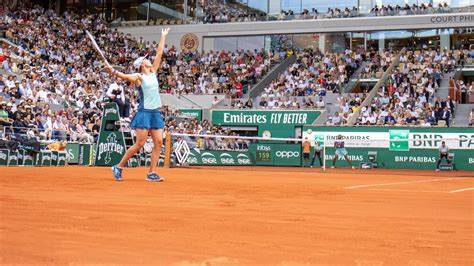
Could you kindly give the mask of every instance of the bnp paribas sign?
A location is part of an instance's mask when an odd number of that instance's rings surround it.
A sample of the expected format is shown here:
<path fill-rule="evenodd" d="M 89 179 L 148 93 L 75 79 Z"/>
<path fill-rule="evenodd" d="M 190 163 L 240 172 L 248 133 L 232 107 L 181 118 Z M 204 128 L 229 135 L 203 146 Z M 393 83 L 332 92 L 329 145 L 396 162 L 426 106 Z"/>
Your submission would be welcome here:
<path fill-rule="evenodd" d="M 110 103 L 105 106 L 104 110 L 98 142 L 96 146 L 96 156 L 95 165 L 102 166 L 111 166 L 118 163 L 121 159 L 124 154 L 126 149 L 123 134 L 118 123 L 120 118 L 117 105 L 114 103 Z"/>
<path fill-rule="evenodd" d="M 390 144 L 389 145 L 389 150 L 394 151 L 409 151 L 409 138 L 410 134 L 409 130 L 390 130 L 389 133 Z"/>
<path fill-rule="evenodd" d="M 309 129 L 303 132 L 303 138 L 309 137 L 313 146 L 317 140 L 323 141 L 326 146 L 331 147 L 334 145 L 334 141 L 341 135 L 346 147 L 351 148 L 387 148 L 391 151 L 410 151 L 410 149 L 437 149 L 444 140 L 450 149 L 474 149 L 474 133 L 458 132 L 444 132 L 438 129 L 427 128 L 422 131 L 419 129 L 412 131 L 409 129 L 392 129 L 376 128 L 372 130 L 365 128 L 341 128 L 345 130 L 335 131 L 328 131 Z"/>

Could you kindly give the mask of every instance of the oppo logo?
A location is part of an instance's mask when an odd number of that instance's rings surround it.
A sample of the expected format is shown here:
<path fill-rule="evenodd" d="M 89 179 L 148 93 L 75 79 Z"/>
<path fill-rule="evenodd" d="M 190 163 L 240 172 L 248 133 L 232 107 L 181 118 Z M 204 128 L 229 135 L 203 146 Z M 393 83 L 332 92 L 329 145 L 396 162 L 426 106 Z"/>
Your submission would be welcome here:
<path fill-rule="evenodd" d="M 277 157 L 282 158 L 286 158 L 299 157 L 300 155 L 301 154 L 297 151 L 277 151 L 276 154 Z"/>

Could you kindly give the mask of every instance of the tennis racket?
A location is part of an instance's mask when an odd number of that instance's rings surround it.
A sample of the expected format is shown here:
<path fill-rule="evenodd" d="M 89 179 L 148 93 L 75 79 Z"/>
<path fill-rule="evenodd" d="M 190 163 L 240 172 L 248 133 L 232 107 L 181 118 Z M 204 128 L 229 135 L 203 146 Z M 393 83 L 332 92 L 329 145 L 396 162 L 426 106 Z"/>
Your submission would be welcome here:
<path fill-rule="evenodd" d="M 86 34 L 89 38 L 91 40 L 92 44 L 95 49 L 100 55 L 105 63 L 107 67 L 111 66 L 108 61 L 105 57 L 105 56 L 103 52 L 98 45 L 95 40 L 91 33 L 87 30 L 86 29 Z"/>

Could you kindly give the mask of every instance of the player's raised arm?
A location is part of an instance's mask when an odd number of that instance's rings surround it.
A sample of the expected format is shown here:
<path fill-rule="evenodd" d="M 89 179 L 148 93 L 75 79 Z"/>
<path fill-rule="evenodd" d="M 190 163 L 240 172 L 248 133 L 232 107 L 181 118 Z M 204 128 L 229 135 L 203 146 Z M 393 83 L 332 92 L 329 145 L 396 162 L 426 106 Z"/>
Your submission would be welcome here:
<path fill-rule="evenodd" d="M 111 66 L 107 66 L 107 69 L 110 74 L 115 75 L 115 76 L 124 80 L 131 81 L 129 82 L 135 83 L 140 79 L 140 75 L 139 73 L 129 74 L 125 74 L 121 72 L 116 70 Z"/>
<path fill-rule="evenodd" d="M 166 37 L 169 32 L 170 28 L 169 28 L 162 29 L 162 31 L 160 41 L 157 50 L 155 58 L 153 63 L 152 70 L 154 72 L 155 72 L 159 69 L 161 64 L 162 58 L 165 42 Z"/>

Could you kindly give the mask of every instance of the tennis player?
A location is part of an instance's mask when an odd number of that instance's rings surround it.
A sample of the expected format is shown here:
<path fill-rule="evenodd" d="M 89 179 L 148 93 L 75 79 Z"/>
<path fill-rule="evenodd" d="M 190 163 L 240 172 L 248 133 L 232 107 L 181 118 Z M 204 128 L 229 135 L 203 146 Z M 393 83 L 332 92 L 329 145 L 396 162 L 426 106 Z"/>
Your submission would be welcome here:
<path fill-rule="evenodd" d="M 163 136 L 164 121 L 160 111 L 162 105 L 159 90 L 159 84 L 157 78 L 157 70 L 160 69 L 165 42 L 165 40 L 170 28 L 162 29 L 161 37 L 153 64 L 144 56 L 137 58 L 132 65 L 137 69 L 138 73 L 130 74 L 125 74 L 118 71 L 109 66 L 108 69 L 109 73 L 121 79 L 129 81 L 137 87 L 140 96 L 139 103 L 139 109 L 133 118 L 130 125 L 136 132 L 136 143 L 128 149 L 120 162 L 112 167 L 112 171 L 115 178 L 118 182 L 122 180 L 122 170 L 126 162 L 140 150 L 146 142 L 149 134 L 151 135 L 154 145 L 151 157 L 151 162 L 149 172 L 145 180 L 159 182 L 165 180 L 156 174 L 155 171 L 161 151 Z"/>
<path fill-rule="evenodd" d="M 337 159 L 343 157 L 344 157 L 351 167 L 353 169 L 355 169 L 355 167 L 353 166 L 351 161 L 349 157 L 348 158 L 348 153 L 346 149 L 345 148 L 345 144 L 343 140 L 343 136 L 341 134 L 337 136 L 337 139 L 334 143 L 334 147 L 336 148 L 335 153 L 334 159 L 333 160 L 333 164 L 331 168 L 335 168 L 335 164 Z"/>

